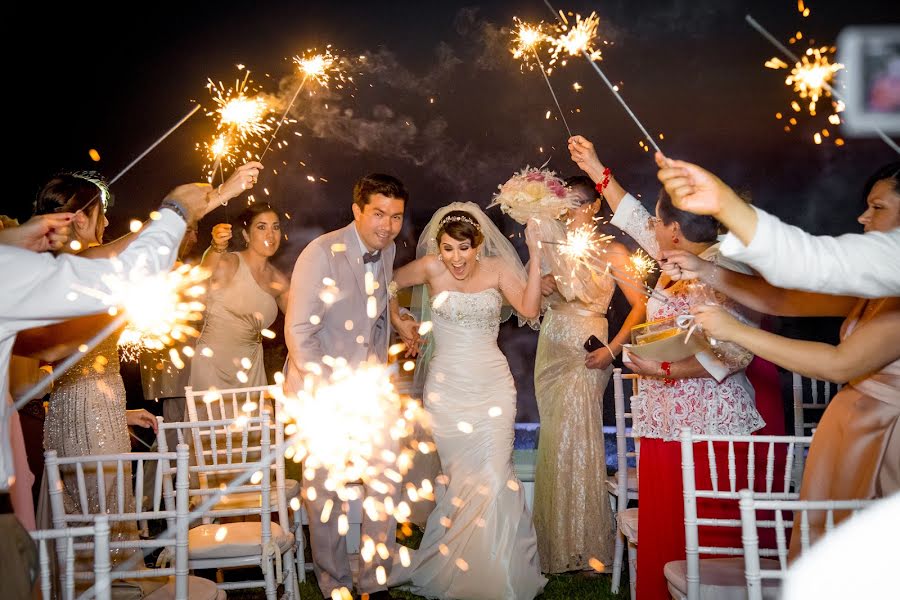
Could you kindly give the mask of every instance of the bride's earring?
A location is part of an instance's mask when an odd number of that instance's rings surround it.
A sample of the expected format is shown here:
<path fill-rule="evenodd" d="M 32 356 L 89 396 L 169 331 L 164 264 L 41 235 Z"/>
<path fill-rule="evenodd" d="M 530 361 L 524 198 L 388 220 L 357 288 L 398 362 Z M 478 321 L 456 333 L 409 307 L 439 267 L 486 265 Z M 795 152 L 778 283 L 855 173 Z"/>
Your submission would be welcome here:
<path fill-rule="evenodd" d="M 441 262 L 443 262 L 443 258 L 442 254 L 438 254 L 438 260 Z"/>
<path fill-rule="evenodd" d="M 480 262 L 481 258 L 481 254 L 479 253 L 477 253 L 475 259 Z"/>

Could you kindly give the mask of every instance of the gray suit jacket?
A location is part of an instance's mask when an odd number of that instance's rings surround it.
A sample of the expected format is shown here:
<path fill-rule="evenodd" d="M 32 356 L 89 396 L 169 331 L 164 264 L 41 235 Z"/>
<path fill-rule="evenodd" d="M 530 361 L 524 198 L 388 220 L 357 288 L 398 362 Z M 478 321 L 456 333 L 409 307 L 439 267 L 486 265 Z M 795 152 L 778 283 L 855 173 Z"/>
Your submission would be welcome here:
<path fill-rule="evenodd" d="M 296 261 L 292 276 L 285 321 L 285 337 L 288 349 L 288 356 L 285 368 L 285 393 L 293 393 L 302 388 L 302 381 L 308 362 L 321 363 L 323 356 L 344 357 L 350 365 L 359 365 L 371 355 L 386 363 L 390 331 L 387 304 L 387 287 L 392 278 L 392 268 L 396 249 L 393 243 L 382 252 L 381 272 L 374 296 L 377 300 L 376 319 L 370 319 L 367 313 L 366 272 L 354 222 L 347 226 L 325 234 L 315 239 L 305 248 Z M 333 280 L 337 289 L 334 302 L 328 305 L 322 297 L 327 287 L 322 281 L 327 278 Z M 322 365 L 327 374 L 328 368 Z"/>

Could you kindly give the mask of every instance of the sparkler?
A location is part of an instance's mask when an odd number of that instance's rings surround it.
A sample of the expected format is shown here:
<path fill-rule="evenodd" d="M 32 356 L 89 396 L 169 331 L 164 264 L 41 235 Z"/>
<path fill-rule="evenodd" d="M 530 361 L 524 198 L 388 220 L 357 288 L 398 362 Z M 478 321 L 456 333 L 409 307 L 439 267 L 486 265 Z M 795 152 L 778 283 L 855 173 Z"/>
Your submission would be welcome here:
<path fill-rule="evenodd" d="M 554 90 L 549 80 L 548 75 L 538 54 L 538 46 L 540 42 L 548 38 L 542 29 L 543 22 L 535 26 L 525 23 L 514 16 L 514 20 L 518 27 L 514 34 L 515 45 L 510 51 L 515 59 L 523 59 L 523 67 L 534 68 L 528 63 L 529 51 L 536 61 L 550 92 L 569 137 L 573 136 Z"/>
<path fill-rule="evenodd" d="M 205 307 L 199 300 L 206 290 L 203 284 L 210 274 L 207 270 L 185 264 L 161 277 L 141 279 L 133 283 L 123 284 L 121 305 L 129 316 L 128 325 L 120 337 L 118 345 L 124 350 L 124 359 L 136 361 L 142 349 L 161 350 L 200 336 L 194 325 L 200 321 Z M 180 369 L 184 366 L 177 349 L 172 348 L 170 354 L 173 364 Z"/>
<path fill-rule="evenodd" d="M 201 282 L 209 276 L 209 272 L 186 264 L 174 271 L 146 277 L 139 268 L 130 273 L 117 273 L 103 278 L 111 292 L 103 292 L 90 288 L 73 288 L 73 294 L 81 293 L 100 298 L 111 307 L 109 312 L 116 318 L 64 360 L 54 366 L 53 371 L 17 398 L 16 405 L 24 405 L 30 398 L 39 397 L 60 376 L 95 347 L 124 325 L 129 324 L 128 333 L 122 341 L 126 351 L 126 359 L 135 355 L 142 347 L 162 349 L 198 336 L 199 332 L 191 325 L 202 318 L 203 305 L 197 299 L 205 291 Z M 174 364 L 178 365 L 181 360 L 176 349 L 172 347 L 170 354 Z"/>
<path fill-rule="evenodd" d="M 302 75 L 302 79 L 258 160 L 261 161 L 281 127 L 287 118 L 290 111 L 308 79 L 327 89 L 330 80 L 333 76 L 341 81 L 345 80 L 339 57 L 333 54 L 329 44 L 324 53 L 314 53 L 310 50 L 303 56 L 295 56 L 293 60 Z"/>
<path fill-rule="evenodd" d="M 251 146 L 258 147 L 258 141 L 269 132 L 273 130 L 274 117 L 271 106 L 264 96 L 248 88 L 250 71 L 246 71 L 243 81 L 235 81 L 234 87 L 226 88 L 222 82 L 216 83 L 208 79 L 207 87 L 217 108 L 206 114 L 210 116 L 218 115 L 216 132 L 211 141 L 196 145 L 200 149 L 205 150 L 212 165 L 208 170 L 208 178 L 211 182 L 217 170 L 225 177 L 220 165 L 224 163 L 234 167 L 240 158 L 238 154 L 241 146 Z M 246 158 L 253 158 L 252 152 L 245 150 Z M 251 96 L 248 92 L 256 94 Z"/>
<path fill-rule="evenodd" d="M 596 36 L 596 22 L 591 30 L 586 28 L 590 19 L 583 21 L 577 19 L 576 26 L 569 30 L 571 37 L 567 36 L 566 42 L 560 41 L 560 45 L 571 55 L 582 54 L 596 72 L 604 82 L 651 145 L 658 152 L 662 153 L 662 150 L 618 92 L 618 88 L 609 80 L 597 63 L 595 52 L 590 46 L 591 38 L 585 37 L 589 32 Z M 548 0 L 545 0 L 545 4 L 563 26 L 568 27 L 567 19 L 563 13 L 555 10 Z M 572 35 L 572 31 L 577 32 Z"/>
<path fill-rule="evenodd" d="M 619 283 L 636 289 L 649 298 L 653 298 L 668 305 L 669 300 L 666 296 L 632 279 L 629 273 L 622 272 L 602 256 L 608 252 L 605 246 L 614 240 L 614 236 L 597 234 L 589 227 L 583 227 L 566 233 L 566 241 L 541 241 L 542 244 L 553 244 L 559 246 L 559 253 L 573 260 L 576 265 L 583 266 L 595 273 L 599 267 L 602 271 L 601 275 L 608 276 Z M 634 260 L 630 258 L 629 270 L 633 270 Z M 643 258 L 637 261 L 642 262 Z"/>
<path fill-rule="evenodd" d="M 368 362 L 352 369 L 344 359 L 325 358 L 334 371 L 327 379 L 321 376 L 321 365 L 311 365 L 302 390 L 294 397 L 275 398 L 284 406 L 278 415 L 288 423 L 284 431 L 293 435 L 295 441 L 287 452 L 288 457 L 304 464 L 304 479 L 324 487 L 320 490 L 310 483 L 303 492 L 311 500 L 326 490 L 335 492 L 342 502 L 357 499 L 359 490 L 350 484 L 362 480 L 370 487 L 385 494 L 392 488 L 397 488 L 410 468 L 416 451 L 427 453 L 434 450 L 433 445 L 418 442 L 404 445 L 403 440 L 413 438 L 415 424 L 425 420 L 424 410 L 417 401 L 399 396 L 389 378 L 398 368 Z M 383 519 L 385 515 L 392 515 L 402 522 L 412 513 L 407 502 L 387 500 L 381 505 L 373 498 L 367 498 L 362 507 L 373 520 Z M 405 491 L 408 500 L 414 502 L 421 498 L 433 499 L 433 484 L 424 479 L 420 487 L 408 483 Z M 324 481 L 315 478 L 318 469 L 325 473 Z M 326 521 L 331 515 L 309 515 Z M 370 555 L 363 560 L 372 560 Z"/>
<path fill-rule="evenodd" d="M 794 84 L 794 71 L 797 71 L 797 79 L 804 89 L 816 89 L 825 91 L 842 104 L 845 102 L 841 94 L 830 85 L 829 69 L 822 65 L 816 66 L 816 61 L 810 63 L 808 59 L 802 60 L 777 39 L 748 13 L 745 17 L 746 22 L 784 54 L 788 58 L 794 63 L 795 67 L 792 72 L 791 83 L 786 82 L 788 86 Z M 886 144 L 898 154 L 900 154 L 900 147 L 879 128 L 873 126 L 873 129 Z M 829 118 L 830 122 L 834 123 L 833 119 Z M 830 73 L 832 75 L 836 69 Z"/>

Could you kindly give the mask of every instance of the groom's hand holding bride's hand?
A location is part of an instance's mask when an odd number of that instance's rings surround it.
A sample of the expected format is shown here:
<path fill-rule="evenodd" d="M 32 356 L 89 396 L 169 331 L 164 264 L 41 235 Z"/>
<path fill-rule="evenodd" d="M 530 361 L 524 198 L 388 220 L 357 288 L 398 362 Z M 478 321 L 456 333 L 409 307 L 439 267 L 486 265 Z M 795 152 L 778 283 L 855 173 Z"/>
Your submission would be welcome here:
<path fill-rule="evenodd" d="M 419 332 L 420 325 L 410 314 L 402 314 L 394 324 L 395 328 L 406 346 L 405 357 L 411 358 L 417 355 L 422 341 Z"/>

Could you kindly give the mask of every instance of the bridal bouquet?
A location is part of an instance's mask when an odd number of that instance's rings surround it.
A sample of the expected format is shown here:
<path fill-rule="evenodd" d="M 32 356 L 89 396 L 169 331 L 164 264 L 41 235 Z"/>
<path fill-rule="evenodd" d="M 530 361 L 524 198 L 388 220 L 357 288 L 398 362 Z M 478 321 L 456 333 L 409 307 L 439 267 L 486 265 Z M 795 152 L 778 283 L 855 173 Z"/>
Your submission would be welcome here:
<path fill-rule="evenodd" d="M 499 205 L 503 213 L 507 214 L 520 224 L 525 224 L 529 218 L 544 219 L 559 219 L 569 208 L 577 208 L 579 204 L 577 196 L 550 170 L 526 167 L 500 186 L 488 208 Z"/>

